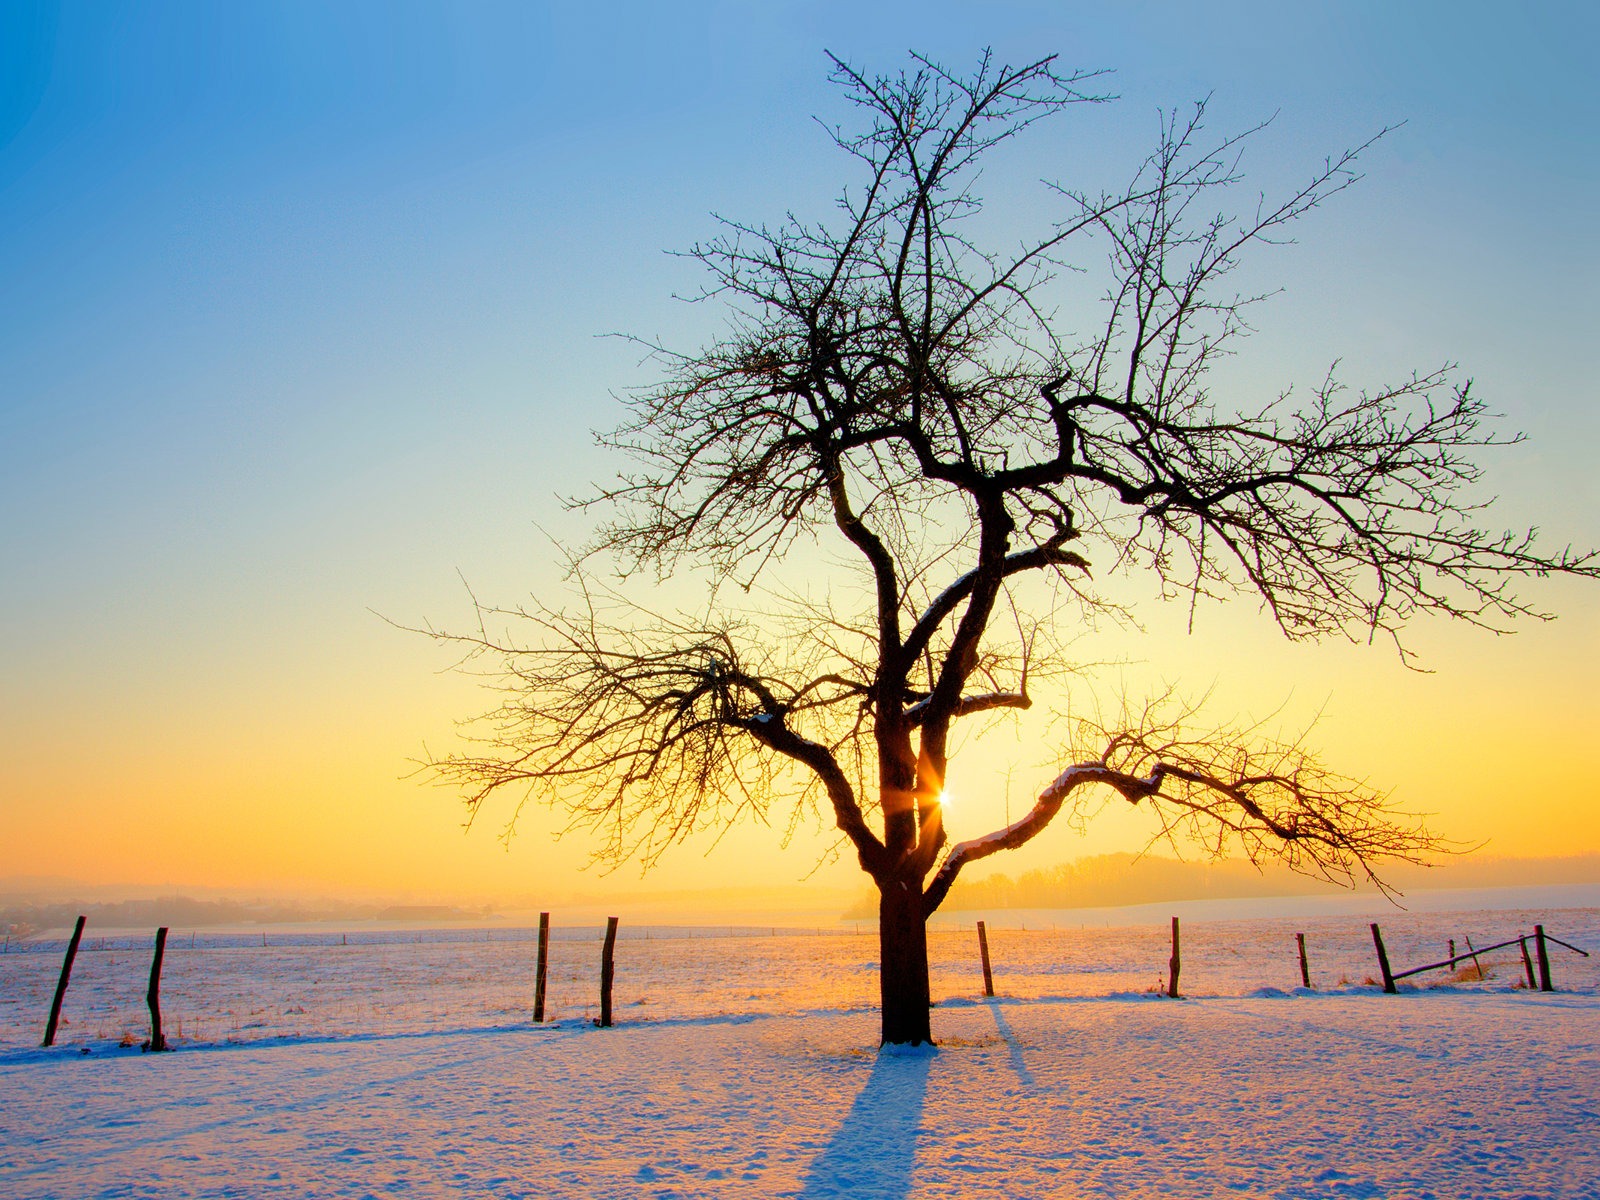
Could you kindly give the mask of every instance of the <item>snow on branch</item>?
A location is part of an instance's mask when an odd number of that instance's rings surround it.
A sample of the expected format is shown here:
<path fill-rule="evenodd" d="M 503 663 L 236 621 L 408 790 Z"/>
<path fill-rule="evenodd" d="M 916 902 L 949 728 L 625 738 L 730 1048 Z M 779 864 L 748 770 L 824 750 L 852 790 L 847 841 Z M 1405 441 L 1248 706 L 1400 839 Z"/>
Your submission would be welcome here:
<path fill-rule="evenodd" d="M 1032 701 L 1025 692 L 993 692 L 964 696 L 960 699 L 951 715 L 958 717 L 1005 708 L 1016 709 L 1026 709 L 1031 707 Z M 907 707 L 905 717 L 911 727 L 917 726 L 926 712 L 930 702 L 927 697 Z"/>

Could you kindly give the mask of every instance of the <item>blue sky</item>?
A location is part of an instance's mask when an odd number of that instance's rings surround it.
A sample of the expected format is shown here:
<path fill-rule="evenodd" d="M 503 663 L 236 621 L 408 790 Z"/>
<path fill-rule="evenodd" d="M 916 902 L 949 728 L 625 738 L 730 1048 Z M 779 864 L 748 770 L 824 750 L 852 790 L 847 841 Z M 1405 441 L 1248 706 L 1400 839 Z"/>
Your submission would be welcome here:
<path fill-rule="evenodd" d="M 554 577 L 544 536 L 582 530 L 553 499 L 611 471 L 587 434 L 616 416 L 610 394 L 642 380 L 636 354 L 601 335 L 618 329 L 692 345 L 716 329 L 717 313 L 671 299 L 697 286 L 692 266 L 667 254 L 714 232 L 710 212 L 757 220 L 824 208 L 840 176 L 812 114 L 839 120 L 823 50 L 889 69 L 911 48 L 964 65 L 986 44 L 1008 60 L 1058 51 L 1069 65 L 1108 69 L 1118 104 L 1070 114 L 1014 163 L 994 198 L 999 219 L 1025 227 L 1039 202 L 1031 178 L 1114 183 L 1149 143 L 1157 110 L 1211 95 L 1214 127 L 1229 130 L 1278 114 L 1246 166 L 1266 189 L 1298 180 L 1326 155 L 1404 121 L 1366 157 L 1367 181 L 1311 220 L 1261 277 L 1285 288 L 1230 380 L 1259 391 L 1314 374 L 1341 355 L 1359 382 L 1456 359 L 1531 443 L 1490 463 L 1508 524 L 1539 522 L 1559 541 L 1600 542 L 1595 473 L 1597 102 L 1592 80 L 1600 17 L 1590 4 L 948 4 L 36 4 L 0 0 L 0 679 L 0 827 L 9 850 L 0 873 L 113 873 L 197 880 L 252 839 L 276 844 L 329 793 L 293 781 L 325 769 L 352 800 L 331 838 L 386 827 L 373 843 L 397 879 L 418 879 L 439 831 L 460 819 L 445 797 L 397 778 L 424 740 L 445 737 L 468 693 L 436 678 L 437 658 L 371 617 L 448 620 L 461 612 L 460 572 L 485 596 L 512 600 Z M 227 762 L 258 763 L 288 814 L 244 834 L 204 820 L 180 854 L 96 834 L 81 854 L 20 849 L 62 843 L 72 829 L 192 820 L 196 807 L 255 814 L 265 794 L 229 792 Z M 1592 596 L 1556 587 L 1549 602 L 1569 613 L 1565 659 L 1596 667 Z M 317 884 L 339 873 L 328 853 L 304 848 L 253 868 L 252 880 Z M 444 873 L 459 882 L 489 871 L 464 849 Z"/>

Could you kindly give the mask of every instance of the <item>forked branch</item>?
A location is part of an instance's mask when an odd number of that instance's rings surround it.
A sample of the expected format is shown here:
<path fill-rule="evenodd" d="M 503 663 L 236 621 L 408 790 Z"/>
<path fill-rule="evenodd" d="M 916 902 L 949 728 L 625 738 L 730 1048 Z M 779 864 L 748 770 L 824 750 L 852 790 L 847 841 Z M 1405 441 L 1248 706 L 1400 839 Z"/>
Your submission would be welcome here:
<path fill-rule="evenodd" d="M 475 724 L 482 752 L 457 754 L 429 763 L 440 782 L 462 789 L 473 815 L 492 794 L 521 793 L 511 821 L 530 797 L 564 808 L 572 824 L 604 830 L 609 837 L 597 856 L 612 863 L 636 856 L 647 866 L 670 845 L 707 826 L 720 828 L 747 812 L 762 819 L 779 795 L 821 785 L 838 829 L 852 842 L 865 870 L 878 870 L 884 850 L 867 825 L 849 776 L 831 746 L 803 735 L 792 726 L 796 717 L 853 702 L 863 689 L 842 676 L 823 676 L 800 683 L 759 670 L 734 630 L 663 619 L 621 627 L 604 622 L 592 601 L 576 615 L 546 610 L 483 610 L 481 616 L 507 623 L 526 640 L 428 631 L 434 638 L 460 646 L 500 683 L 505 700 Z M 804 767 L 800 788 L 783 788 L 779 776 L 784 762 Z"/>

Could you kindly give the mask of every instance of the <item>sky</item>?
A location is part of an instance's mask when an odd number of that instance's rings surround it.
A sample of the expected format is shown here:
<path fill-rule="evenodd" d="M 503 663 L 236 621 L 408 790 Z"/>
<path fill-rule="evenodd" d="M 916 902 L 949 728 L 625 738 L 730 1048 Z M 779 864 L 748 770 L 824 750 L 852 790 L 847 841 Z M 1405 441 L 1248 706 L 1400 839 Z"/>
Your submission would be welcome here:
<path fill-rule="evenodd" d="M 581 541 L 586 521 L 559 502 L 620 469 L 591 439 L 621 415 L 614 395 L 649 378 L 619 330 L 692 348 L 718 333 L 717 312 L 675 300 L 700 282 L 678 251 L 715 232 L 713 212 L 756 221 L 823 209 L 845 178 L 814 116 L 843 120 L 824 52 L 894 70 L 912 48 L 961 67 L 980 51 L 1104 70 L 1117 103 L 1071 111 L 983 183 L 1003 221 L 1048 217 L 1037 178 L 1111 186 L 1150 144 L 1160 112 L 1208 96 L 1214 129 L 1272 121 L 1245 164 L 1262 189 L 1292 185 L 1329 155 L 1396 125 L 1364 159 L 1365 176 L 1259 266 L 1266 286 L 1282 288 L 1220 383 L 1259 397 L 1318 378 L 1334 358 L 1359 383 L 1454 361 L 1526 443 L 1484 459 L 1496 526 L 1540 526 L 1548 546 L 1600 544 L 1596 482 L 1598 107 L 1591 76 L 1600 18 L 1591 5 L 1158 3 L 375 4 L 0 3 L 0 885 L 54 878 L 110 885 L 467 900 L 767 886 L 860 887 L 852 862 L 830 858 L 831 834 L 757 827 L 679 848 L 651 874 L 584 870 L 592 842 L 532 813 L 507 845 L 493 810 L 467 831 L 460 799 L 414 774 L 415 760 L 456 746 L 456 722 L 493 704 L 437 645 L 388 623 L 464 625 L 473 593 L 501 604 L 553 593 L 562 574 L 552 544 Z M 1587 763 L 1599 722 L 1600 592 L 1577 582 L 1544 579 L 1525 594 L 1560 618 L 1505 637 L 1425 623 L 1412 638 L 1429 673 L 1406 671 L 1384 647 L 1286 645 L 1247 603 L 1206 612 L 1191 636 L 1180 612 L 1143 608 L 1144 632 L 1091 650 L 1127 659 L 1107 688 L 1182 685 L 1217 709 L 1304 727 L 1330 760 L 1487 854 L 1538 856 L 1600 852 L 1600 789 Z M 1052 748 L 1026 732 L 958 758 L 950 779 L 956 836 L 985 833 L 1047 780 Z M 994 867 L 1008 871 L 1145 844 L 1139 816 L 1111 810 L 1085 831 L 1057 829 Z"/>

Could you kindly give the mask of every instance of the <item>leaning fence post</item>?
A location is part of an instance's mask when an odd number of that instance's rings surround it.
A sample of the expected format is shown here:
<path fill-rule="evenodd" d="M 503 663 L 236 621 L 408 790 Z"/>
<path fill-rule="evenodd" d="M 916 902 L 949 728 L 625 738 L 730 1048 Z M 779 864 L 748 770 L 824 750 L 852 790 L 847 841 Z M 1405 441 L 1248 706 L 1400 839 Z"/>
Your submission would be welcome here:
<path fill-rule="evenodd" d="M 1546 936 L 1542 924 L 1537 924 L 1535 928 L 1535 943 L 1539 974 L 1539 986 L 1541 991 L 1548 992 L 1554 991 L 1550 973 L 1546 942 Z"/>
<path fill-rule="evenodd" d="M 155 939 L 153 959 L 148 982 L 147 1001 L 151 1017 L 151 1036 L 147 1048 L 153 1053 L 168 1050 L 162 1029 L 159 998 L 159 984 L 168 927 L 158 927 Z"/>
<path fill-rule="evenodd" d="M 535 998 L 533 1020 L 535 1024 L 544 1022 L 545 1008 L 550 914 L 542 911 L 539 919 Z"/>
<path fill-rule="evenodd" d="M 1470 936 L 1465 936 L 1465 940 L 1469 953 L 1473 960 L 1478 979 L 1483 980 L 1484 974 L 1481 962 L 1478 957 L 1478 953 L 1472 944 Z"/>
<path fill-rule="evenodd" d="M 1388 958 L 1379 927 L 1377 923 L 1371 923 L 1370 927 L 1376 949 L 1378 959 L 1383 980 L 1383 986 L 1386 993 L 1393 994 L 1397 991 Z"/>
<path fill-rule="evenodd" d="M 601 1007 L 598 1025 L 603 1028 L 612 1026 L 612 989 L 614 977 L 614 951 L 619 917 L 608 917 L 607 927 L 602 954 L 601 977 Z"/>
<path fill-rule="evenodd" d="M 995 996 L 992 977 L 990 957 L 986 934 L 985 922 L 981 920 L 977 922 L 977 928 L 984 982 L 984 997 L 991 997 Z"/>
<path fill-rule="evenodd" d="M 1534 970 L 1527 947 L 1527 940 L 1525 936 L 1518 939 L 1519 946 L 1526 973 L 1527 986 L 1531 990 L 1536 986 Z"/>
<path fill-rule="evenodd" d="M 1305 934 L 1299 931 L 1296 935 L 1300 971 L 1303 987 L 1309 990 L 1311 987 L 1305 943 Z"/>
<path fill-rule="evenodd" d="M 86 919 L 85 915 L 79 915 L 67 947 L 52 1004 L 42 1045 L 44 1047 L 52 1047 L 57 1029 L 60 1012 L 68 985 L 73 964 L 84 930 Z"/>
<path fill-rule="evenodd" d="M 1169 961 L 1169 977 L 1167 995 L 1171 998 L 1177 998 L 1179 994 L 1178 988 L 1180 968 L 1179 918 L 1175 915 L 1171 920 L 1171 953 Z"/>

